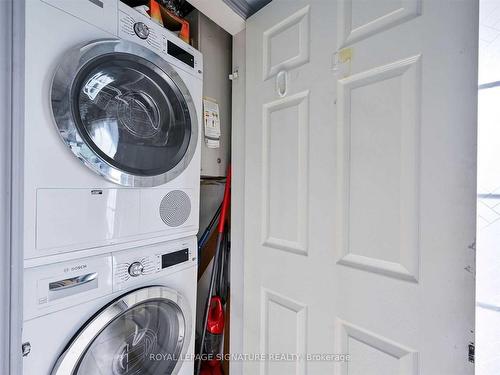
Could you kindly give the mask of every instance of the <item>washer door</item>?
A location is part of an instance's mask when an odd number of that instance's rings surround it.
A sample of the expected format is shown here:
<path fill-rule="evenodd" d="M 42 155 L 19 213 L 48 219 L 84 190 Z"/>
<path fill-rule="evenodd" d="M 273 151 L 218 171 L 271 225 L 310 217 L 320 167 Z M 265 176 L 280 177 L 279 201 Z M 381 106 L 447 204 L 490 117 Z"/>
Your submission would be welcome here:
<path fill-rule="evenodd" d="M 195 152 L 198 136 L 198 122 L 194 103 L 186 86 L 173 67 L 162 58 L 146 48 L 131 42 L 120 40 L 100 40 L 69 51 L 57 69 L 53 80 L 51 95 L 52 110 L 60 135 L 75 155 L 93 170 L 113 182 L 127 186 L 155 186 L 166 183 L 176 177 L 187 167 Z"/>
<path fill-rule="evenodd" d="M 155 286 L 136 290 L 118 299 L 105 308 L 83 327 L 67 347 L 52 371 L 52 375 L 137 375 L 142 374 L 155 375 L 176 374 L 180 368 L 188 347 L 191 335 L 191 316 L 189 308 L 180 294 L 165 287 Z"/>

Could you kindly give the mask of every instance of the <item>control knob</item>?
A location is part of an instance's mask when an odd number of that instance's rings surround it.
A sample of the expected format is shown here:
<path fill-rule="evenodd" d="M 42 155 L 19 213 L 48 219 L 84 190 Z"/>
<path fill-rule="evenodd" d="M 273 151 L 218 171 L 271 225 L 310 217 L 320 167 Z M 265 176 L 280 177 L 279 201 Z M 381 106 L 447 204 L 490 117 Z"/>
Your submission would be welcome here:
<path fill-rule="evenodd" d="M 150 33 L 149 27 L 147 25 L 142 22 L 138 22 L 134 24 L 134 31 L 139 38 L 143 39 L 147 39 Z"/>
<path fill-rule="evenodd" d="M 141 262 L 137 261 L 131 264 L 128 269 L 128 272 L 131 277 L 135 277 L 139 276 L 143 273 L 144 267 Z"/>

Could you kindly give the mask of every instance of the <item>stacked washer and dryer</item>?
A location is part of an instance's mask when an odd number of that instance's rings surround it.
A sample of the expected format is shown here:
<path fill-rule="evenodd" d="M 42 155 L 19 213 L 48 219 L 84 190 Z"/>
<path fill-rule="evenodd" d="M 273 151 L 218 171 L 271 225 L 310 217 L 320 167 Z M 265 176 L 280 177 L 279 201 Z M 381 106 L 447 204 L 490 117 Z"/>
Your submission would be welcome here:
<path fill-rule="evenodd" d="M 25 9 L 25 90 L 23 202 L 24 245 L 23 366 L 25 375 L 88 375 L 193 374 L 194 322 L 196 288 L 198 212 L 199 202 L 201 98 L 202 94 L 202 57 L 200 53 L 148 18 L 117 0 L 29 0 Z"/>

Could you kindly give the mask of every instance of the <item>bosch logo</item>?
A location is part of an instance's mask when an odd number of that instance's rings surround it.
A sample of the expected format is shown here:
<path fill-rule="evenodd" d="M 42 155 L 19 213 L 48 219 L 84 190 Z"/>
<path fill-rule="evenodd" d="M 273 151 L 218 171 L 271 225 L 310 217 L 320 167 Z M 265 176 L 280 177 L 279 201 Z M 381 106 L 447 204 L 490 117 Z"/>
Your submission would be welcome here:
<path fill-rule="evenodd" d="M 81 264 L 83 265 L 79 265 L 72 267 L 71 266 L 71 271 L 75 271 L 82 270 L 87 268 L 87 265 L 85 264 Z"/>

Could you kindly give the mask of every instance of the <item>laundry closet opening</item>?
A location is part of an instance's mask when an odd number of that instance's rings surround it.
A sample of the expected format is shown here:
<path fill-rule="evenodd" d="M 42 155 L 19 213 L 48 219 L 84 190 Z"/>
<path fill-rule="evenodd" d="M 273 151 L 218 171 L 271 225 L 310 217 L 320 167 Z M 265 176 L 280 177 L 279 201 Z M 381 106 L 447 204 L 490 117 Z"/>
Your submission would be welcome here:
<path fill-rule="evenodd" d="M 200 352 L 200 344 L 203 334 L 203 327 L 212 275 L 214 271 L 213 264 L 217 250 L 218 224 L 220 217 L 231 153 L 232 90 L 230 76 L 232 72 L 232 35 L 207 16 L 186 1 L 159 1 L 155 3 L 148 0 L 123 0 L 123 2 L 154 20 L 201 52 L 203 59 L 203 70 L 202 113 L 198 114 L 202 119 L 200 132 L 201 136 L 200 149 L 201 156 L 198 249 L 198 284 L 196 312 L 196 330 L 197 352 Z M 229 350 L 229 282 L 230 250 L 229 225 L 224 228 L 223 240 L 219 247 L 218 258 L 214 276 L 216 280 L 212 286 L 213 303 L 219 303 L 223 313 L 218 324 L 222 326 L 216 334 L 205 332 L 203 352 L 227 354 Z M 178 56 L 189 63 L 189 57 L 180 51 Z M 223 365 L 225 373 L 229 373 L 229 364 L 225 361 Z"/>
<path fill-rule="evenodd" d="M 13 209 L 19 217 L 19 237 L 13 240 L 19 248 L 19 287 L 11 289 L 19 301 L 16 322 L 11 323 L 22 352 L 22 369 L 9 373 L 55 375 L 66 374 L 111 373 L 192 374 L 195 366 L 202 367 L 192 356 L 199 349 L 207 298 L 207 277 L 212 275 L 210 263 L 215 251 L 213 236 L 223 232 L 221 260 L 225 267 L 216 268 L 219 309 L 222 320 L 215 336 L 210 332 L 204 336 L 214 352 L 228 351 L 229 329 L 229 221 L 224 214 L 226 226 L 220 231 L 206 229 L 218 211 L 228 179 L 231 147 L 232 85 L 232 35 L 185 1 L 128 1 L 110 0 L 88 1 L 35 0 L 20 11 L 16 26 L 24 37 L 16 47 L 23 50 L 23 65 L 15 87 L 26 87 L 15 106 L 16 114 L 21 120 L 16 128 L 13 163 L 18 167 L 20 178 L 12 183 L 20 202 Z M 42 54 L 37 48 L 50 45 Z"/>

